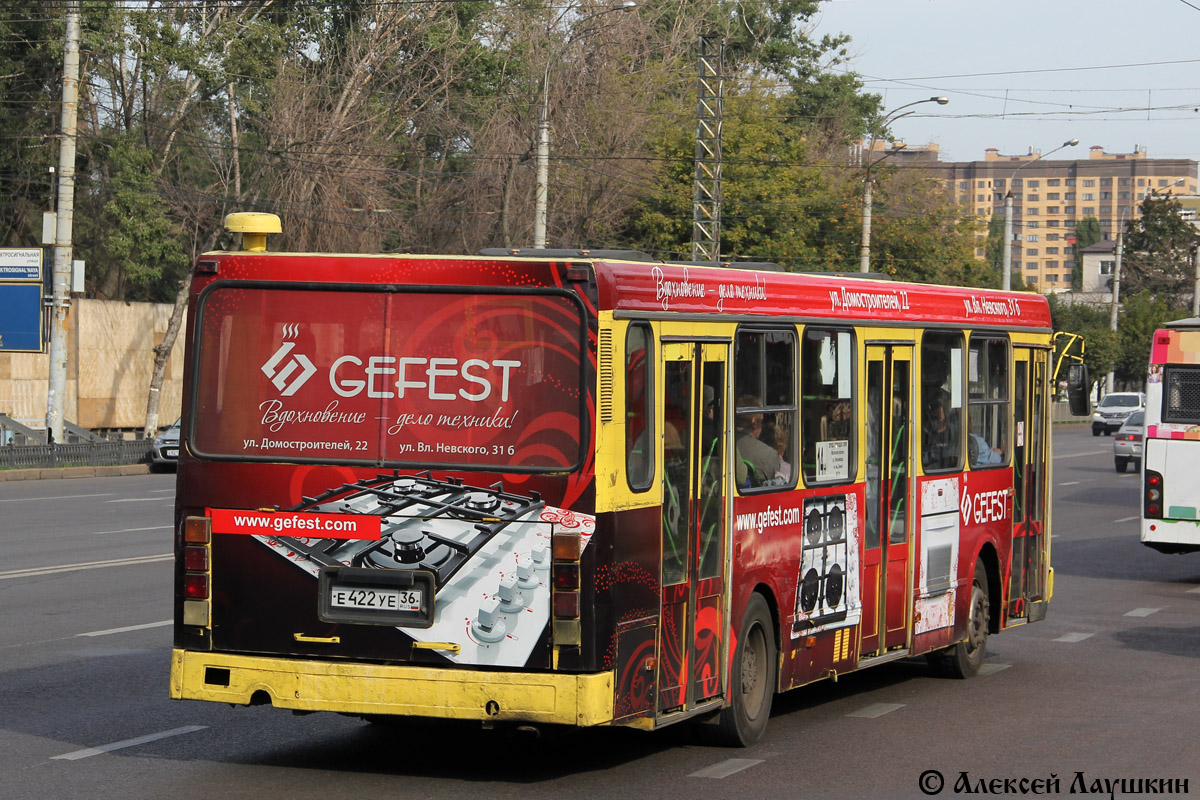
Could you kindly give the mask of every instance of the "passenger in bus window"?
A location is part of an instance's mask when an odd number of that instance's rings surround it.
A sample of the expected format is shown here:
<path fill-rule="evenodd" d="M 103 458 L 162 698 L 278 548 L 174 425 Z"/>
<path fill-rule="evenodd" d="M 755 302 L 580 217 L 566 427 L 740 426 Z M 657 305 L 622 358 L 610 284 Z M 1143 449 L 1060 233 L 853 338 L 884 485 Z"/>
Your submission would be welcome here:
<path fill-rule="evenodd" d="M 782 413 L 776 413 L 775 420 L 764 426 L 764 431 L 760 437 L 763 442 L 774 447 L 779 457 L 778 476 L 780 480 L 780 485 L 790 484 L 791 480 L 792 466 L 787 460 L 787 454 L 790 444 L 790 429 Z"/>
<path fill-rule="evenodd" d="M 950 400 L 949 392 L 937 387 L 926 387 L 924 391 L 926 399 L 923 420 L 922 451 L 923 465 L 926 470 L 950 469 L 957 466 L 959 439 L 947 412 Z"/>
<path fill-rule="evenodd" d="M 778 476 L 780 464 L 780 458 L 775 448 L 760 439 L 763 427 L 763 411 L 755 411 L 738 414 L 736 420 L 736 447 L 739 460 L 745 463 L 747 470 L 747 479 L 739 484 L 744 487 L 754 487 L 766 485 Z M 738 399 L 738 407 L 761 407 L 761 401 L 757 396 L 744 395 Z"/>
<path fill-rule="evenodd" d="M 1001 464 L 1005 461 L 1002 449 L 992 447 L 983 436 L 975 433 L 970 433 L 968 443 L 969 459 L 972 466 L 980 465 Z"/>

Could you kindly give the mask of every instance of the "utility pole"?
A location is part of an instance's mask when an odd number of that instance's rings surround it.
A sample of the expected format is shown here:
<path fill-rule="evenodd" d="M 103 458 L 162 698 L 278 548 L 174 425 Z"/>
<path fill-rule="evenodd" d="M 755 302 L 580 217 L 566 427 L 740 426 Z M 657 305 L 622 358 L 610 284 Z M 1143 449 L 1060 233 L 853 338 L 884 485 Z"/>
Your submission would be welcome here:
<path fill-rule="evenodd" d="M 1118 313 L 1120 278 L 1122 265 L 1123 243 L 1123 230 L 1119 231 L 1116 245 L 1111 304 L 1110 309 L 1110 330 L 1115 334 L 1118 327 Z M 1114 392 L 1114 373 L 1111 369 L 1106 375 L 1106 393 Z"/>
<path fill-rule="evenodd" d="M 695 152 L 692 243 L 692 261 L 720 261 L 720 221 L 722 159 L 721 146 L 723 119 L 723 39 L 718 35 L 709 35 L 701 37 L 698 64 L 697 130 Z"/>
<path fill-rule="evenodd" d="M 46 426 L 49 442 L 63 443 L 67 363 L 67 336 L 69 327 L 72 260 L 72 241 L 79 71 L 80 11 L 78 0 L 70 0 L 67 4 L 58 182 L 58 198 L 54 252 Z"/>

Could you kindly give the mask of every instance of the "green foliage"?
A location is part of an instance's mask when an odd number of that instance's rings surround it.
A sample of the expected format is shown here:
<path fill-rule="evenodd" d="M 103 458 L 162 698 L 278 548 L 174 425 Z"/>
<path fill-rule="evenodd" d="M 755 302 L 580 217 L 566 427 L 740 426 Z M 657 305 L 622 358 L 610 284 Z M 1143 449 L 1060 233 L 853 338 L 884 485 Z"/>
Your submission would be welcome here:
<path fill-rule="evenodd" d="M 1051 293 L 1048 297 L 1053 329 L 1083 336 L 1084 342 L 1084 361 L 1093 379 L 1097 379 L 1111 370 L 1117 354 L 1117 340 L 1110 328 L 1110 316 L 1108 311 L 1082 304 L 1068 305 L 1059 301 L 1058 296 Z M 1072 352 L 1078 354 L 1078 348 L 1072 348 Z M 1059 351 L 1055 355 L 1057 364 Z"/>
<path fill-rule="evenodd" d="M 1141 205 L 1141 216 L 1128 222 L 1126 226 L 1121 279 L 1123 293 L 1133 294 L 1148 291 L 1166 298 L 1182 299 L 1191 296 L 1195 272 L 1193 262 L 1196 248 L 1200 246 L 1200 232 L 1189 222 L 1183 219 L 1179 202 L 1171 198 L 1148 195 Z"/>
<path fill-rule="evenodd" d="M 1167 298 L 1155 296 L 1150 291 L 1144 291 L 1134 296 L 1125 295 L 1117 333 L 1118 351 L 1114 360 L 1114 378 L 1127 385 L 1141 386 L 1145 380 L 1154 331 L 1166 322 L 1191 316 L 1188 308 Z"/>

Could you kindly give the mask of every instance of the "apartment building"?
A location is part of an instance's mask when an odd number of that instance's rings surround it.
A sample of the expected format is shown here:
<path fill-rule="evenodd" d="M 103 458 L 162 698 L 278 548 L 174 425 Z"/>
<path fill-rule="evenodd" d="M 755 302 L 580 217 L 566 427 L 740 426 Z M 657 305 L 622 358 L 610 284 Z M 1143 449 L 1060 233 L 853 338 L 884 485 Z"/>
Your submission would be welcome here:
<path fill-rule="evenodd" d="M 958 162 L 931 161 L 928 157 L 913 160 L 911 167 L 937 171 L 956 201 L 980 222 L 976 254 L 981 259 L 985 254 L 988 222 L 994 217 L 1004 218 L 1006 192 L 1013 192 L 1013 276 L 1021 276 L 1028 285 L 1044 292 L 1072 290 L 1072 265 L 1075 255 L 1075 228 L 1079 219 L 1090 216 L 1099 220 L 1103 240 L 1114 240 L 1123 221 L 1139 214 L 1139 204 L 1148 193 L 1197 195 L 1198 161 L 1183 159 L 1151 159 L 1140 146 L 1131 153 L 1108 153 L 1099 145 L 1091 147 L 1087 160 L 1039 159 L 1039 151 L 1032 150 L 1026 155 L 1009 156 L 989 147 L 982 161 Z"/>

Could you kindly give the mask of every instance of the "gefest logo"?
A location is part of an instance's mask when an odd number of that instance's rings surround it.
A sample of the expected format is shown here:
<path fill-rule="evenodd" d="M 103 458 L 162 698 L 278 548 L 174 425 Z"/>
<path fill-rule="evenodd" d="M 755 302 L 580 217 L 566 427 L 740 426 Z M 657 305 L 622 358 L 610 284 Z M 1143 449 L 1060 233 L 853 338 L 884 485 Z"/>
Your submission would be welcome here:
<path fill-rule="evenodd" d="M 1010 488 L 971 493 L 965 485 L 960 502 L 960 511 L 964 525 L 980 525 L 990 522 L 1006 520 L 1008 516 L 1008 497 Z"/>
<path fill-rule="evenodd" d="M 295 346 L 295 342 L 286 340 L 295 338 L 299 331 L 299 326 L 291 323 L 283 325 L 284 341 L 267 362 L 262 365 L 261 370 L 280 391 L 282 396 L 292 396 L 308 381 L 317 370 L 308 357 L 301 353 L 297 353 L 288 358 Z"/>

